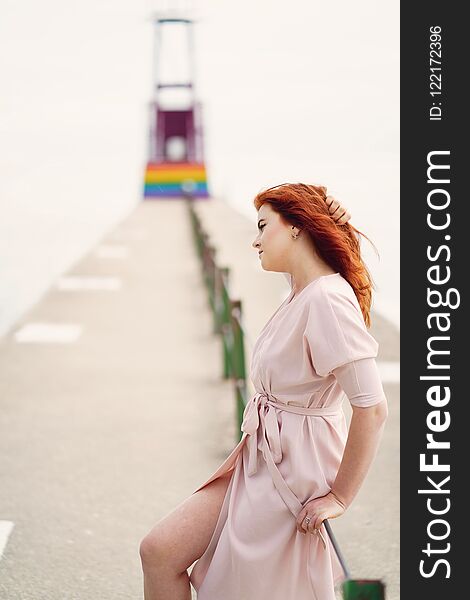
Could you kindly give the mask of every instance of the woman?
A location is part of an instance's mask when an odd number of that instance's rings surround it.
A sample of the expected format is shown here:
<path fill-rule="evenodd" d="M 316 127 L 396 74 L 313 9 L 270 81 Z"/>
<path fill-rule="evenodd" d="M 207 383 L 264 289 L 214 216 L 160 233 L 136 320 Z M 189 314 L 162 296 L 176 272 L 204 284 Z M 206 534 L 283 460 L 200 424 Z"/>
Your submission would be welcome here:
<path fill-rule="evenodd" d="M 257 393 L 248 402 L 243 417 L 241 440 L 215 473 L 175 510 L 157 523 L 141 543 L 145 600 L 190 600 L 189 580 L 197 591 L 199 600 L 335 600 L 334 586 L 345 577 L 322 522 L 342 515 L 356 495 L 374 458 L 387 416 L 387 404 L 375 361 L 379 344 L 368 332 L 372 283 L 360 255 L 358 231 L 348 223 L 349 214 L 318 185 L 284 184 L 260 192 L 253 201 L 258 212 L 258 234 L 253 243 L 265 270 L 285 273 L 291 283 L 291 292 L 262 329 L 253 349 L 250 375 Z M 349 433 L 342 408 L 345 393 L 354 409 Z M 197 560 L 189 577 L 186 571 Z"/>

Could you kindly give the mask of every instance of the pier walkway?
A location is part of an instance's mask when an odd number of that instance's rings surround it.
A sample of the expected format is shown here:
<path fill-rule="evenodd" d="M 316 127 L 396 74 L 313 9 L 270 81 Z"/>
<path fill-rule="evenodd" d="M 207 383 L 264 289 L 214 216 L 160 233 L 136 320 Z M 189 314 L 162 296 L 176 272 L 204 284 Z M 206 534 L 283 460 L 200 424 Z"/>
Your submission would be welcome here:
<path fill-rule="evenodd" d="M 154 523 L 182 501 L 216 469 L 237 442 L 234 394 L 231 382 L 223 381 L 221 341 L 212 331 L 212 318 L 184 202 L 180 200 L 145 201 L 55 282 L 43 297 L 0 341 L 0 599 L 7 600 L 139 600 L 143 599 L 139 542 Z M 372 333 L 380 343 L 379 361 L 390 411 L 383 443 L 367 480 L 349 511 L 332 523 L 354 577 L 383 577 L 387 584 L 387 600 L 398 600 L 399 540 L 399 427 L 398 331 L 388 322 L 374 313 Z M 231 267 L 231 293 L 242 300 L 248 360 L 257 334 L 289 289 L 283 276 L 264 272 L 252 244 L 256 226 L 222 201 L 197 201 L 196 208 L 217 250 L 218 265 Z"/>

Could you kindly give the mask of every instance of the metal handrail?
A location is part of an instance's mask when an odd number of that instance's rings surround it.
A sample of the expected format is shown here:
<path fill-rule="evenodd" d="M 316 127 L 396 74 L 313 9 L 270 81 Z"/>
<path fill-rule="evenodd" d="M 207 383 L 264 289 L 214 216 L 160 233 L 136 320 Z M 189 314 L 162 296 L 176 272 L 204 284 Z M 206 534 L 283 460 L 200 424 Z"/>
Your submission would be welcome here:
<path fill-rule="evenodd" d="M 204 231 L 200 218 L 194 208 L 194 204 L 188 194 L 186 201 L 196 249 L 200 262 L 203 280 L 207 288 L 209 304 L 212 310 L 214 327 L 213 331 L 221 336 L 223 357 L 223 378 L 233 378 L 235 396 L 238 427 L 241 427 L 244 412 L 247 401 L 247 387 L 245 349 L 245 340 L 252 351 L 253 343 L 247 331 L 242 314 L 242 300 L 234 300 L 230 297 L 229 286 L 229 267 L 218 267 L 216 256 L 216 249 L 210 243 L 209 235 Z"/>

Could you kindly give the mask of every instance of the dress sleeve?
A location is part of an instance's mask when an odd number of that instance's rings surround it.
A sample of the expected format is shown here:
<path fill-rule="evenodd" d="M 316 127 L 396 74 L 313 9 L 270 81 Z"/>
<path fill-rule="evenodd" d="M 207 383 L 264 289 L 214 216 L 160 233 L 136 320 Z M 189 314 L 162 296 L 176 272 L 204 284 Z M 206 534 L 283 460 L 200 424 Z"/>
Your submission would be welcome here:
<path fill-rule="evenodd" d="M 365 408 L 377 404 L 386 399 L 383 388 L 378 368 L 374 358 L 366 358 L 360 360 L 347 363 L 333 370 L 333 374 L 346 394 L 349 400 L 352 405 Z"/>
<path fill-rule="evenodd" d="M 347 363 L 365 358 L 376 358 L 378 351 L 378 344 L 375 339 L 367 330 L 359 304 L 352 288 L 350 294 L 347 290 L 328 289 L 320 283 L 316 292 L 309 302 L 307 323 L 304 335 L 307 341 L 314 369 L 319 376 L 326 376 L 336 368 Z"/>

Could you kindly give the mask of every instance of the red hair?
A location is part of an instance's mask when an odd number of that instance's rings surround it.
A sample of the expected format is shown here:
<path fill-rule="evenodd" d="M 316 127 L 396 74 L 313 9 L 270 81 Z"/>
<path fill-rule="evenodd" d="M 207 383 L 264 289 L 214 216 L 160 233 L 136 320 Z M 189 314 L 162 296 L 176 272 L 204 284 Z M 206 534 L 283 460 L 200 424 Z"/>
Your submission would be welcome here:
<path fill-rule="evenodd" d="M 348 222 L 342 225 L 336 224 L 329 212 L 325 201 L 327 194 L 327 187 L 298 183 L 294 184 L 284 183 L 259 192 L 253 201 L 257 211 L 265 203 L 269 203 L 285 222 L 307 232 L 310 236 L 318 253 L 324 261 L 347 280 L 353 289 L 359 303 L 366 326 L 370 328 L 370 309 L 374 285 L 370 274 L 360 254 L 360 234 L 365 238 L 375 247 L 371 240 Z"/>

